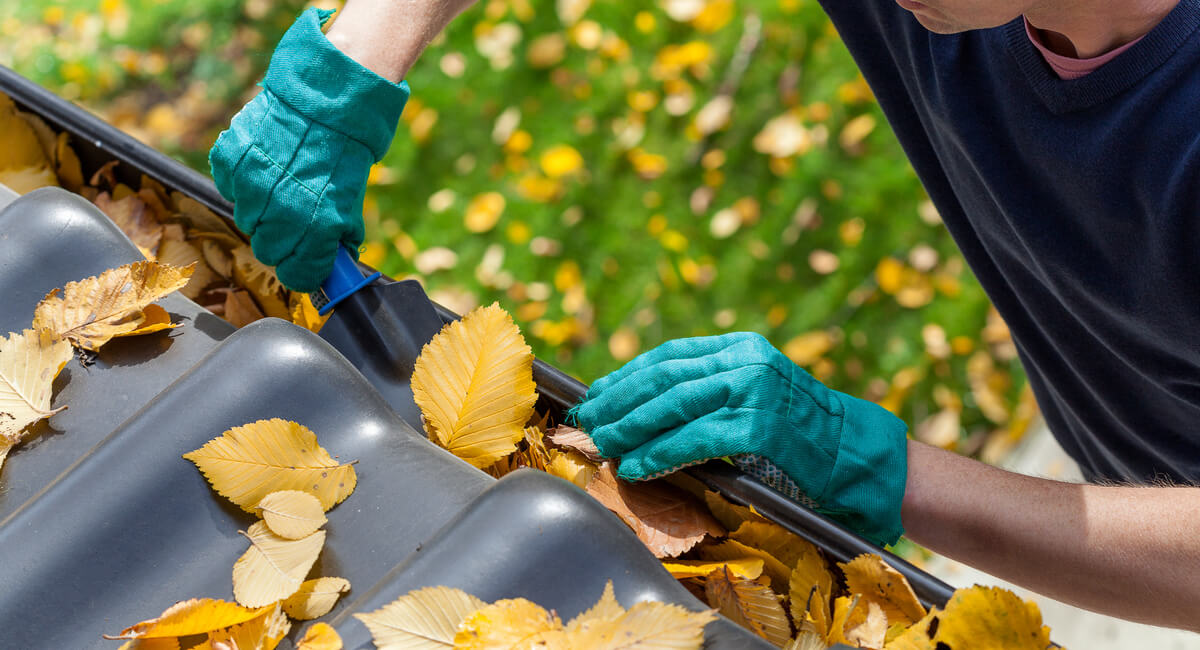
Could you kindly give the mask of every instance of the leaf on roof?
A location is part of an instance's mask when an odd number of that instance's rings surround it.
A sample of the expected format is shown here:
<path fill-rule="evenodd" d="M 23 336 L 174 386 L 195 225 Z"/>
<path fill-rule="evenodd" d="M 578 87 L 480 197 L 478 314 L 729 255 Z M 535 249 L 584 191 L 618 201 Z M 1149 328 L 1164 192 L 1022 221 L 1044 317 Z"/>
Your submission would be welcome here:
<path fill-rule="evenodd" d="M 275 535 L 262 521 L 254 523 L 245 534 L 249 538 L 251 546 L 236 562 L 233 569 L 233 592 L 238 603 L 248 607 L 262 607 L 287 598 L 297 592 L 324 545 L 326 531 L 318 531 L 301 540 L 291 540 Z"/>
<path fill-rule="evenodd" d="M 353 465 L 339 464 L 319 445 L 315 433 L 300 424 L 276 418 L 264 420 L 233 428 L 183 457 L 195 463 L 216 491 L 252 514 L 264 497 L 273 492 L 284 490 L 301 490 L 316 496 L 326 511 L 353 493 L 357 480 Z"/>
<path fill-rule="evenodd" d="M 145 329 L 147 316 L 144 310 L 152 303 L 185 286 L 191 277 L 194 267 L 176 267 L 149 261 L 142 261 L 107 270 L 99 275 L 67 284 L 64 288 L 51 291 L 36 308 L 33 324 L 35 328 L 46 328 L 80 348 L 94 351 L 112 338 L 137 332 L 157 331 L 163 327 Z"/>
<path fill-rule="evenodd" d="M 471 311 L 460 320 L 446 325 L 423 349 L 417 360 L 411 382 L 415 401 L 421 409 L 426 430 L 430 439 L 476 467 L 487 467 L 516 450 L 516 443 L 524 437 L 524 424 L 530 419 L 537 396 L 532 376 L 532 352 L 507 312 L 494 304 Z"/>

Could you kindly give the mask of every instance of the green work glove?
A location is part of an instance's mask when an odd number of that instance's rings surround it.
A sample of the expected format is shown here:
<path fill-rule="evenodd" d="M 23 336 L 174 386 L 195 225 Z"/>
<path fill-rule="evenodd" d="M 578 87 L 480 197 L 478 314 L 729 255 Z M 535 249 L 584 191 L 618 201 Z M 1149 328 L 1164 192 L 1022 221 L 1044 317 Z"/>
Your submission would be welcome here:
<path fill-rule="evenodd" d="M 339 241 L 356 250 L 363 240 L 362 204 L 370 166 L 382 158 L 390 145 L 409 92 L 407 83 L 394 84 L 357 63 L 332 45 L 320 30 L 333 11 L 306 10 L 284 36 L 273 55 L 259 94 L 234 117 L 229 129 L 221 133 L 208 156 L 219 193 L 235 204 L 235 224 L 250 237 L 255 256 L 266 265 L 275 266 L 280 281 L 291 290 L 313 292 L 331 271 Z"/>
<path fill-rule="evenodd" d="M 603 457 L 620 458 L 618 475 L 628 481 L 655 478 L 713 458 L 730 457 L 739 468 L 784 495 L 828 515 L 880 545 L 894 543 L 903 532 L 900 511 L 906 480 L 906 425 L 881 406 L 827 388 L 755 333 L 734 333 L 721 336 L 673 340 L 643 354 L 615 372 L 592 383 L 584 401 L 570 412 L 588 433 Z"/>

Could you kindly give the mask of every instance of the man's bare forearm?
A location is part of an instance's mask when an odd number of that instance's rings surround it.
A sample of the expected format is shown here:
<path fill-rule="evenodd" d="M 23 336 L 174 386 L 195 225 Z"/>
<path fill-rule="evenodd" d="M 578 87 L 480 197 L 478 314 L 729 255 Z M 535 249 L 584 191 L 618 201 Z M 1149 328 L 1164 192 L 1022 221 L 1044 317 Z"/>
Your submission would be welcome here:
<path fill-rule="evenodd" d="M 1070 484 L 1011 473 L 927 445 L 909 441 L 909 470 L 902 514 L 908 537 L 931 549 L 1052 598 L 1106 614 L 1150 624 L 1200 631 L 1200 487 L 1114 487 Z"/>
<path fill-rule="evenodd" d="M 394 82 L 401 81 L 432 39 L 459 13 L 475 0 L 348 0 L 326 35 L 332 44 L 344 53 L 374 72 Z"/>

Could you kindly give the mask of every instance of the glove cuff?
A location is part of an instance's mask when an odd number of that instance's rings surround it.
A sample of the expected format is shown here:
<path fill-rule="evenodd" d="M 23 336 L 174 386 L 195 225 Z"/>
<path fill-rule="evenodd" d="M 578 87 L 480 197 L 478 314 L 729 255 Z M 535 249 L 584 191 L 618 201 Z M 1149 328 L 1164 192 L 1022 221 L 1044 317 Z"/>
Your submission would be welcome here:
<path fill-rule="evenodd" d="M 835 391 L 830 391 L 843 404 L 842 430 L 836 459 L 829 483 L 818 499 L 820 510 L 862 534 L 877 545 L 894 544 L 904 532 L 901 517 L 901 509 L 907 478 L 907 424 L 879 405 Z"/>
<path fill-rule="evenodd" d="M 406 81 L 396 84 L 378 75 L 347 56 L 333 45 L 321 31 L 321 27 L 334 11 L 310 9 L 302 13 L 285 34 L 274 52 L 262 84 L 291 108 L 310 120 L 319 123 L 364 145 L 370 150 L 376 162 L 382 158 L 390 146 L 401 114 L 409 95 L 409 87 Z"/>

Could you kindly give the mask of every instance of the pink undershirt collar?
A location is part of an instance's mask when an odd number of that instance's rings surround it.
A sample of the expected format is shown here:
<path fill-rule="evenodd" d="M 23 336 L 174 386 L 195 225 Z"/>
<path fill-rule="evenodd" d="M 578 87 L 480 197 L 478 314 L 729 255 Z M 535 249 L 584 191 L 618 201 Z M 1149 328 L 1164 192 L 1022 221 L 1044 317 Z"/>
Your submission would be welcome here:
<path fill-rule="evenodd" d="M 1026 18 L 1025 23 L 1026 32 L 1032 43 L 1041 53 L 1049 65 L 1060 78 L 1066 80 L 1078 79 L 1094 71 L 1118 56 L 1141 40 L 1140 38 L 1099 56 L 1086 59 L 1081 59 L 1060 55 L 1048 49 L 1041 41 L 1036 30 Z"/>

